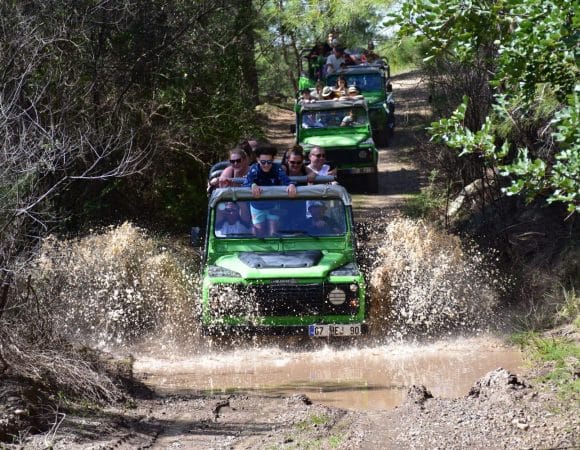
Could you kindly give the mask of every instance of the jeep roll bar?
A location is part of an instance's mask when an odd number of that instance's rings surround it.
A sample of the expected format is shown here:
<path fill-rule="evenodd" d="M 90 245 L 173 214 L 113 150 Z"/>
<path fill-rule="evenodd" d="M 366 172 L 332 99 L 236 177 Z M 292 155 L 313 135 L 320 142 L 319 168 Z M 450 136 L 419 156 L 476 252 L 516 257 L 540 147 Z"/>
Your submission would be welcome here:
<path fill-rule="evenodd" d="M 311 181 L 315 184 L 321 184 L 330 183 L 336 181 L 336 177 L 331 175 L 321 176 L 323 175 L 317 175 L 314 179 L 310 180 L 308 176 L 289 176 L 289 179 L 299 184 L 306 184 Z M 234 178 L 229 178 L 229 180 L 235 183 L 243 183 L 246 179 L 243 177 L 236 177 Z"/>

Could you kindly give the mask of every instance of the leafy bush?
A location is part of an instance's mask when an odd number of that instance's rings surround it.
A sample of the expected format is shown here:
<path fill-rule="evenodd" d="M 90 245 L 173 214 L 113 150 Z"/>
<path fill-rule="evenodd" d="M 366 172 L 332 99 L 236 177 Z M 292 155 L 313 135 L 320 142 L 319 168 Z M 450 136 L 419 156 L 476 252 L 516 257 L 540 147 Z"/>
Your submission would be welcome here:
<path fill-rule="evenodd" d="M 432 126 L 435 138 L 457 150 L 461 155 L 482 158 L 493 167 L 500 166 L 503 175 L 511 178 L 511 185 L 503 190 L 509 195 L 524 194 L 529 200 L 541 194 L 549 203 L 558 202 L 565 204 L 571 214 L 580 210 L 580 132 L 578 127 L 580 111 L 580 95 L 578 91 L 577 41 L 575 28 L 577 9 L 571 0 L 519 0 L 491 3 L 480 1 L 466 3 L 459 0 L 450 0 L 434 3 L 427 0 L 406 0 L 389 24 L 400 24 L 400 36 L 415 36 L 429 43 L 427 61 L 443 61 L 473 68 L 478 73 L 488 74 L 490 80 L 484 84 L 492 90 L 494 114 L 490 115 L 485 103 L 481 123 L 469 121 L 466 100 L 452 117 Z M 529 118 L 544 108 L 535 108 L 537 93 L 546 88 L 555 94 L 558 104 L 549 106 L 553 112 L 546 125 L 537 123 L 541 128 L 531 134 L 540 138 L 540 143 L 529 137 L 530 133 L 518 133 L 524 138 L 522 143 L 496 140 L 495 125 L 507 122 L 518 123 L 518 116 Z M 478 98 L 472 98 L 469 92 L 458 92 L 470 97 L 469 107 L 473 112 L 482 109 Z"/>
<path fill-rule="evenodd" d="M 420 43 L 415 37 L 406 37 L 397 42 L 394 40 L 389 40 L 379 46 L 378 53 L 382 56 L 388 58 L 392 74 L 400 73 L 419 66 L 423 57 L 424 50 L 423 48 L 424 44 Z"/>

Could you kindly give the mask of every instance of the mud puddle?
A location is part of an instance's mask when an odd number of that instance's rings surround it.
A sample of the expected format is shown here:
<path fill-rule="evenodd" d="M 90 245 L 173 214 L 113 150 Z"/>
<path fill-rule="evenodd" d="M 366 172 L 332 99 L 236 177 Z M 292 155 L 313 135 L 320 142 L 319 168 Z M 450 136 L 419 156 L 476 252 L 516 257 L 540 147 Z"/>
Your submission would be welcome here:
<path fill-rule="evenodd" d="M 240 393 L 249 392 L 275 396 L 303 393 L 317 403 L 354 410 L 376 410 L 393 408 L 403 402 L 408 387 L 414 384 L 424 384 L 436 397 L 449 398 L 464 397 L 475 381 L 491 370 L 501 366 L 516 373 L 522 366 L 521 354 L 516 350 L 503 345 L 499 340 L 489 337 L 480 337 L 418 345 L 406 344 L 392 344 L 363 348 L 338 349 L 327 346 L 310 351 L 290 351 L 274 347 L 233 349 L 202 354 L 161 356 L 150 354 L 137 355 L 134 367 L 135 375 L 158 393 L 184 394 L 201 393 Z"/>

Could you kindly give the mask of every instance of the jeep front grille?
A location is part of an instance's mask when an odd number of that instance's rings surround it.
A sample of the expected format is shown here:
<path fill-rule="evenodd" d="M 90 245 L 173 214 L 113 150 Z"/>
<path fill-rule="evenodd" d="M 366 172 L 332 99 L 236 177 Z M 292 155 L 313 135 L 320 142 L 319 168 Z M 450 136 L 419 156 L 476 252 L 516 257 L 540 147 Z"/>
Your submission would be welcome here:
<path fill-rule="evenodd" d="M 338 166 L 363 163 L 367 163 L 370 165 L 373 161 L 372 148 L 367 148 L 363 149 L 359 148 L 341 149 L 326 148 L 325 150 L 326 154 L 326 160 Z M 361 151 L 366 153 L 366 158 L 360 158 Z"/>
<path fill-rule="evenodd" d="M 331 284 L 326 285 L 316 284 L 272 284 L 238 285 L 214 285 L 210 293 L 210 306 L 215 315 L 237 315 L 265 317 L 270 316 L 305 316 L 328 315 L 354 315 L 358 312 L 359 304 L 357 295 L 349 290 L 347 286 L 339 286 L 345 291 L 346 301 L 342 304 L 332 304 L 329 300 L 330 291 L 336 290 L 337 285 Z M 335 302 L 336 292 L 331 296 Z"/>

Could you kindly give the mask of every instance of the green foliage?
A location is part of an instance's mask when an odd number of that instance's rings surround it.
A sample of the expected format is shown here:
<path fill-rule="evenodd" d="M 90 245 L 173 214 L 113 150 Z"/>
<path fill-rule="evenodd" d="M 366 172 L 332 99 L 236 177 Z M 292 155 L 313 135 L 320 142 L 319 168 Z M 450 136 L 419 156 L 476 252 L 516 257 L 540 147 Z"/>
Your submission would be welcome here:
<path fill-rule="evenodd" d="M 242 137 L 257 134 L 252 81 L 247 72 L 253 65 L 253 45 L 247 44 L 244 37 L 251 32 L 255 21 L 245 2 L 227 0 L 214 2 L 170 0 L 126 0 L 119 2 L 77 1 L 74 8 L 62 0 L 33 0 L 26 2 L 0 2 L 0 109 L 0 133 L 3 137 L 0 155 L 0 225 L 0 240 L 10 252 L 21 250 L 21 246 L 12 245 L 11 240 L 41 233 L 68 216 L 67 225 L 79 226 L 79 218 L 103 221 L 129 218 L 183 227 L 204 209 L 206 183 L 205 171 Z M 13 257 L 9 254 L 0 264 Z"/>
<path fill-rule="evenodd" d="M 392 0 L 383 0 L 379 1 L 363 0 L 356 2 L 349 0 L 317 0 L 306 2 L 298 0 L 292 0 L 284 2 L 268 1 L 261 2 L 260 15 L 260 26 L 256 37 L 257 53 L 257 64 L 260 82 L 260 89 L 262 94 L 282 93 L 290 97 L 298 87 L 299 72 L 301 67 L 300 50 L 312 48 L 316 42 L 326 42 L 328 33 L 333 31 L 341 44 L 347 46 L 366 46 L 367 41 L 372 38 L 383 13 Z"/>
<path fill-rule="evenodd" d="M 556 338 L 542 337 L 533 332 L 526 332 L 512 335 L 511 341 L 525 350 L 529 358 L 533 361 L 550 365 L 551 369 L 547 374 L 540 377 L 539 380 L 557 389 L 560 396 L 566 398 L 580 398 L 580 380 L 575 375 L 575 368 L 580 360 L 580 347 L 576 342 L 560 337 Z"/>
<path fill-rule="evenodd" d="M 415 68 L 419 66 L 424 53 L 423 45 L 417 41 L 417 39 L 413 37 L 405 37 L 397 42 L 393 40 L 388 40 L 380 45 L 379 44 L 378 51 L 379 55 L 383 56 L 388 59 L 392 74 L 403 72 Z"/>
<path fill-rule="evenodd" d="M 323 414 L 321 415 L 316 414 L 312 414 L 305 420 L 298 423 L 297 426 L 299 429 L 303 430 L 322 425 L 327 424 L 330 419 L 329 417 Z"/>
<path fill-rule="evenodd" d="M 490 85 L 494 90 L 495 104 L 493 116 L 486 118 L 480 130 L 469 129 L 464 124 L 467 99 L 450 118 L 432 125 L 431 131 L 435 140 L 458 150 L 461 155 L 479 155 L 491 166 L 499 166 L 505 175 L 509 175 L 514 183 L 505 190 L 510 195 L 523 193 L 530 199 L 540 194 L 545 195 L 548 202 L 560 202 L 566 204 L 570 212 L 580 212 L 580 133 L 578 125 L 580 116 L 578 72 L 577 60 L 580 50 L 577 44 L 578 8 L 571 0 L 508 0 L 490 3 L 482 0 L 467 2 L 452 0 L 433 2 L 426 0 L 407 0 L 389 23 L 400 25 L 399 37 L 413 36 L 428 43 L 426 60 L 441 58 L 477 68 L 482 64 L 492 76 Z M 507 121 L 519 128 L 522 120 L 527 121 L 540 111 L 549 111 L 548 120 L 549 133 L 542 134 L 546 124 L 535 124 L 536 130 L 519 130 L 523 143 L 510 141 L 496 142 L 496 127 L 501 131 Z M 558 104 L 547 109 L 537 106 L 538 92 L 546 88 L 553 92 Z"/>
<path fill-rule="evenodd" d="M 556 319 L 557 323 L 576 323 L 580 317 L 580 297 L 576 296 L 576 291 L 574 287 L 567 289 L 563 286 L 561 286 L 561 292 L 563 300 L 564 300 L 562 306 L 558 310 L 556 315 Z"/>
<path fill-rule="evenodd" d="M 406 216 L 413 218 L 425 218 L 435 214 L 436 216 L 444 207 L 446 201 L 445 197 L 440 191 L 436 185 L 436 183 L 439 173 L 435 170 L 430 172 L 429 183 L 427 187 L 421 189 L 420 193 L 412 196 L 406 200 L 403 209 Z"/>

